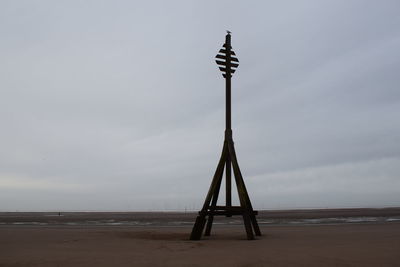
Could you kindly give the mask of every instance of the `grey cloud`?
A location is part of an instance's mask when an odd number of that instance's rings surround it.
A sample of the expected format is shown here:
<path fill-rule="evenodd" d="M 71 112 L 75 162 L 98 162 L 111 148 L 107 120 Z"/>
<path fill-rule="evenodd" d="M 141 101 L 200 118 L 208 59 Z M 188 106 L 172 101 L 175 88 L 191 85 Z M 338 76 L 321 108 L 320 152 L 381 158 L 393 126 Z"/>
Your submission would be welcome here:
<path fill-rule="evenodd" d="M 256 2 L 206 1 L 199 2 L 177 1 L 151 1 L 144 3 L 125 1 L 62 2 L 42 1 L 3 1 L 0 5 L 0 56 L 2 63 L 0 67 L 0 210 L 7 210 L 131 210 L 199 208 L 208 187 L 222 147 L 224 124 L 224 82 L 214 62 L 214 56 L 222 44 L 226 28 L 233 32 L 233 46 L 240 60 L 240 65 L 233 79 L 233 124 L 234 138 L 240 163 L 255 206 L 261 208 L 366 206 L 399 205 L 398 169 L 400 134 L 398 121 L 400 94 L 398 89 L 400 64 L 398 49 L 400 42 L 398 1 L 298 1 Z"/>

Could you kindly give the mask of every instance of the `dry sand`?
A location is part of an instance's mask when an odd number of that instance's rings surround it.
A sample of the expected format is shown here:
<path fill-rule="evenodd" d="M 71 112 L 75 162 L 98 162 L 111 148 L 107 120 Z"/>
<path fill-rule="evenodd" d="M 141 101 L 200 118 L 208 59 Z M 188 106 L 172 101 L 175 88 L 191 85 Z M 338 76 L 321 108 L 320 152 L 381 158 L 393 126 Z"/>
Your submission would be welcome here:
<path fill-rule="evenodd" d="M 288 266 L 400 266 L 400 223 L 359 224 L 280 226 L 262 226 L 263 236 L 257 240 L 246 241 L 243 226 L 215 226 L 211 238 L 199 241 L 189 241 L 188 238 L 191 228 L 187 227 L 160 227 L 156 228 L 142 227 L 83 227 L 49 226 L 45 227 L 31 226 L 14 226 L 8 225 L 0 227 L 0 266 L 141 266 Z"/>

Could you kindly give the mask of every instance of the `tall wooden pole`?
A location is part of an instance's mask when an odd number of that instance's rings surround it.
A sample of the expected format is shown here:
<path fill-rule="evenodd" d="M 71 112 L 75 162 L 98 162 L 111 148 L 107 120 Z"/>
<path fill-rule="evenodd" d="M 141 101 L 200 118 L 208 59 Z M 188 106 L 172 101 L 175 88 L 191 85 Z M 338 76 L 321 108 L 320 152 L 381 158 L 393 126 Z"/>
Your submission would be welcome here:
<path fill-rule="evenodd" d="M 226 118 L 225 141 L 226 142 L 232 139 L 231 118 L 231 62 L 230 57 L 227 57 L 226 62 Z M 229 153 L 226 160 L 226 206 L 228 207 L 232 206 L 231 195 L 231 161 Z M 227 54 L 230 54 L 231 50 L 231 35 L 228 33 L 226 36 L 225 45 L 226 45 L 225 49 L 227 50 Z M 228 214 L 227 217 L 231 217 Z"/>

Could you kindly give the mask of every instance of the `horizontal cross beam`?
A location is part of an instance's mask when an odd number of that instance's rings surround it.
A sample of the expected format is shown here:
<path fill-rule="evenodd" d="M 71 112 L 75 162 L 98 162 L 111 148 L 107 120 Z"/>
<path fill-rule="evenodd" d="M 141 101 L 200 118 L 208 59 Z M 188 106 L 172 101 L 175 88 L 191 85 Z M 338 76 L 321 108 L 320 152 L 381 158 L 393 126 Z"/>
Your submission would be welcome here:
<path fill-rule="evenodd" d="M 211 215 L 214 216 L 214 215 L 225 216 L 242 215 L 246 213 L 249 213 L 249 211 L 241 210 L 224 210 L 226 211 L 218 210 L 212 210 L 208 211 L 199 211 L 199 214 L 203 216 Z M 249 215 L 258 215 L 258 211 L 251 211 Z"/>

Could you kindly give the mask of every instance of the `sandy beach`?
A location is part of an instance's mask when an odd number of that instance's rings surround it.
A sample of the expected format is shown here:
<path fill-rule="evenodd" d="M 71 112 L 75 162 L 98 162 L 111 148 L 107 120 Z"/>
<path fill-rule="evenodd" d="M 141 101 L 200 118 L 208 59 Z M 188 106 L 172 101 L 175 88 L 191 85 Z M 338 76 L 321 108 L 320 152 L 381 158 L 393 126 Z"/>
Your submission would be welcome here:
<path fill-rule="evenodd" d="M 212 237 L 199 241 L 188 241 L 191 227 L 146 227 L 62 226 L 22 226 L 4 225 L 0 227 L 0 266 L 399 266 L 400 258 L 400 222 L 385 223 L 281 226 L 262 226 L 263 237 L 253 241 L 246 241 L 243 226 L 218 225 L 214 227 Z"/>

